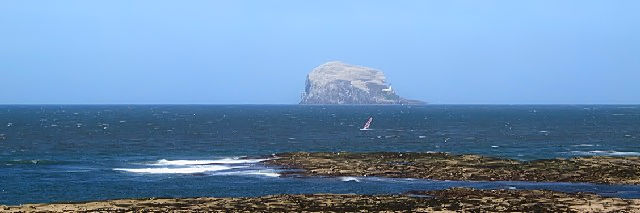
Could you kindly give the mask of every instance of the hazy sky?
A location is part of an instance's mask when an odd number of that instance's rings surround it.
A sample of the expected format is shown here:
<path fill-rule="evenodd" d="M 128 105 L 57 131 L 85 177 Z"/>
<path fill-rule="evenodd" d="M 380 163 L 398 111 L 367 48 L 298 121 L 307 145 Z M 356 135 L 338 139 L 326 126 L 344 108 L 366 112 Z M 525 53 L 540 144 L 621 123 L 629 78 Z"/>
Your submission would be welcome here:
<path fill-rule="evenodd" d="M 586 0 L 566 1 L 551 0 L 519 1 L 448 0 L 436 1 L 292 1 L 162 1 L 158 0 L 50 1 L 0 0 L 0 104 L 68 103 L 72 104 L 123 103 L 280 104 L 297 103 L 304 88 L 306 74 L 315 67 L 327 61 L 335 60 L 381 69 L 401 96 L 436 103 L 540 104 L 577 103 L 640 103 L 640 1 L 590 1 Z"/>

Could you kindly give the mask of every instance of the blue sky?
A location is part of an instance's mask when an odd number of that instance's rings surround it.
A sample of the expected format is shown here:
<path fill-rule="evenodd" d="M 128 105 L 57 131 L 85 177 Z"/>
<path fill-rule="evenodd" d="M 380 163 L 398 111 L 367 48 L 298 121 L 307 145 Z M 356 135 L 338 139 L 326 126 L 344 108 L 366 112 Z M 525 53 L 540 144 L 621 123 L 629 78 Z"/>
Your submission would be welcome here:
<path fill-rule="evenodd" d="M 0 104 L 109 104 L 182 103 L 215 104 L 291 104 L 299 102 L 307 72 L 324 62 L 334 60 L 381 69 L 401 96 L 442 104 L 636 104 L 640 102 L 640 1 L 559 1 L 555 0 L 517 1 L 457 1 L 453 0 L 431 1 L 166 1 L 159 0 L 55 1 L 7 0 L 0 3 Z"/>

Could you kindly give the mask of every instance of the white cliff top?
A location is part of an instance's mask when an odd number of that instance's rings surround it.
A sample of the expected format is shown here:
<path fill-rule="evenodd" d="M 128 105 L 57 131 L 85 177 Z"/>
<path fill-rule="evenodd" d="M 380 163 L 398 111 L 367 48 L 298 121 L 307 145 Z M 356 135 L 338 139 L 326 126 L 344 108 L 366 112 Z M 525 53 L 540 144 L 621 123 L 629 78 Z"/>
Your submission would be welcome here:
<path fill-rule="evenodd" d="M 312 70 L 308 77 L 309 81 L 316 86 L 323 86 L 333 81 L 340 80 L 349 81 L 355 87 L 363 90 L 369 92 L 369 88 L 367 87 L 367 83 L 371 83 L 381 85 L 386 85 L 386 79 L 384 75 L 381 71 L 367 67 L 351 65 L 336 61 L 332 61 L 321 65 Z"/>

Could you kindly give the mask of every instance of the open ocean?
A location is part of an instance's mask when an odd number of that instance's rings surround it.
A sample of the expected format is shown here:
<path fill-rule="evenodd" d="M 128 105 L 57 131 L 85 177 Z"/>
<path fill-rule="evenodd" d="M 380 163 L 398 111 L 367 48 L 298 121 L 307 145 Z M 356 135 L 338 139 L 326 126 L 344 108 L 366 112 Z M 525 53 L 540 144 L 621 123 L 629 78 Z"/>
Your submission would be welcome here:
<path fill-rule="evenodd" d="M 348 177 L 336 178 L 311 178 L 279 177 L 277 168 L 266 167 L 259 163 L 274 153 L 296 151 L 342 151 L 365 152 L 379 151 L 468 153 L 528 160 L 593 155 L 629 156 L 640 155 L 640 106 L 632 105 L 436 105 L 414 106 L 313 106 L 291 105 L 71 105 L 0 105 L 0 204 L 13 204 L 151 197 L 248 196 L 289 193 L 356 193 L 377 194 L 400 193 L 410 190 L 442 189 L 457 186 L 488 188 L 550 189 L 571 192 L 580 191 L 593 192 L 608 196 L 640 198 L 640 186 L 575 183 L 483 182 Z M 359 130 L 370 115 L 373 119 L 370 132 Z"/>

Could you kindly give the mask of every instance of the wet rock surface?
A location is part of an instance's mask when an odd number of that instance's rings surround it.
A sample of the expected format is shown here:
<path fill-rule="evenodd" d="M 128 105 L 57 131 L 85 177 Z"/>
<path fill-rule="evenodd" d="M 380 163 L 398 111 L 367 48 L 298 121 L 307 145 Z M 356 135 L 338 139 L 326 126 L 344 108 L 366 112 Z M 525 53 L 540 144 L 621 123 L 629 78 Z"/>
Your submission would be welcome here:
<path fill-rule="evenodd" d="M 640 200 L 633 199 L 608 198 L 588 193 L 575 193 L 575 194 L 543 190 L 482 190 L 466 188 L 452 188 L 452 189 L 432 191 L 413 191 L 408 194 L 432 196 L 431 199 L 436 200 L 444 210 L 483 212 L 640 212 Z M 434 207 L 433 210 L 440 210 Z"/>
<path fill-rule="evenodd" d="M 534 190 L 480 190 L 465 188 L 453 188 L 448 190 L 430 191 L 415 191 L 401 195 L 371 195 L 337 194 L 285 195 L 274 195 L 259 197 L 235 198 L 182 198 L 178 199 L 166 198 L 138 199 L 127 199 L 77 203 L 37 204 L 30 204 L 19 206 L 0 206 L 0 211 L 7 212 L 176 212 L 382 212 L 458 212 L 462 211 L 485 212 L 511 212 L 515 211 L 524 212 L 640 212 L 640 200 L 613 198 L 606 198 L 591 194 L 570 194 L 550 191 Z"/>
<path fill-rule="evenodd" d="M 374 153 L 322 152 L 311 153 L 303 152 L 277 154 L 275 158 L 264 163 L 291 169 L 295 169 L 284 173 L 288 175 L 293 174 L 315 176 L 371 176 L 405 178 L 421 178 L 443 180 L 509 181 L 562 182 L 581 182 L 619 184 L 640 184 L 640 157 L 616 157 L 600 156 L 578 157 L 566 159 L 552 159 L 529 161 L 522 161 L 474 155 L 455 155 L 444 153 L 410 153 L 378 152 Z"/>

